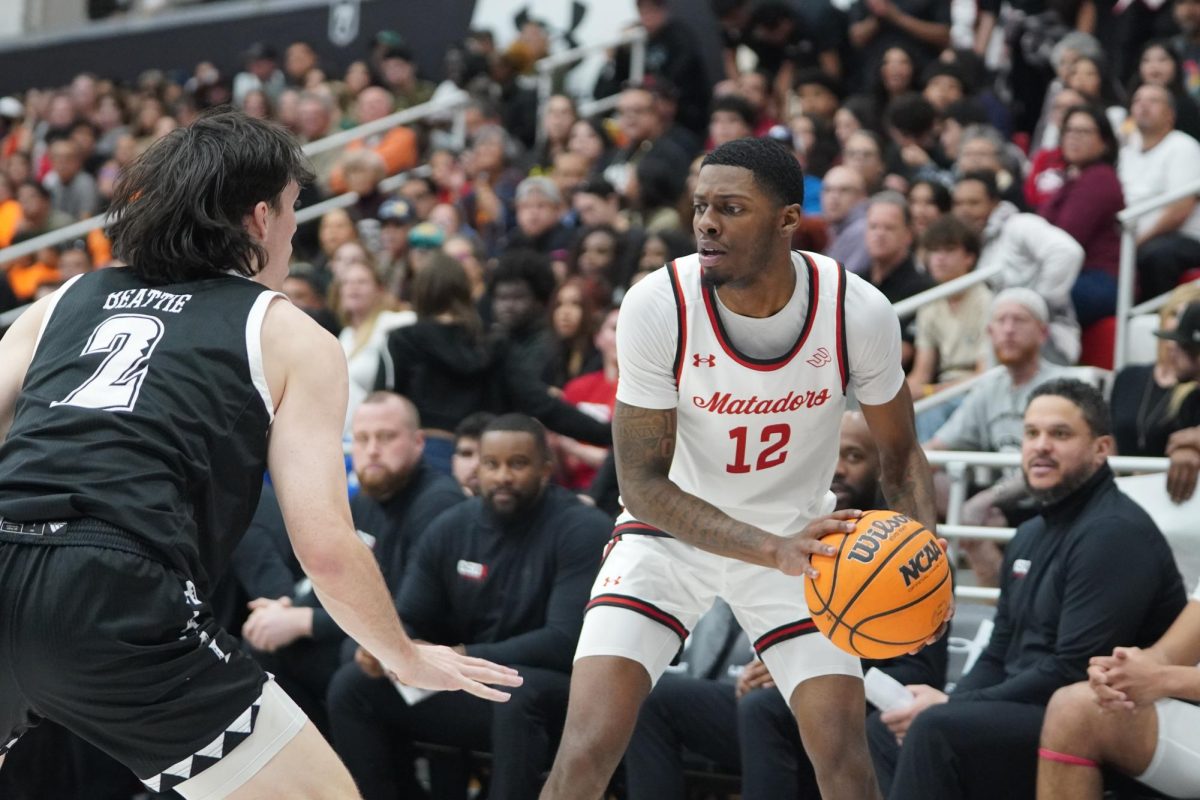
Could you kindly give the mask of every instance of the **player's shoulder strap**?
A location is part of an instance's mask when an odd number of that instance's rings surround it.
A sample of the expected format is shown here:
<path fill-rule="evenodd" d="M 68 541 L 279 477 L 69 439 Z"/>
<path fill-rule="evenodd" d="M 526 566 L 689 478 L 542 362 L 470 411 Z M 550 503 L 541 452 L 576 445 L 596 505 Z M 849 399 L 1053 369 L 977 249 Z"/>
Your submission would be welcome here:
<path fill-rule="evenodd" d="M 686 270 L 688 266 L 687 259 L 677 259 L 667 263 L 666 268 L 676 306 L 676 318 L 677 326 L 676 349 L 673 365 L 673 372 L 677 389 L 681 380 L 684 356 L 686 352 L 688 324 L 687 311 L 687 297 L 684 280 L 680 274 L 681 267 Z"/>

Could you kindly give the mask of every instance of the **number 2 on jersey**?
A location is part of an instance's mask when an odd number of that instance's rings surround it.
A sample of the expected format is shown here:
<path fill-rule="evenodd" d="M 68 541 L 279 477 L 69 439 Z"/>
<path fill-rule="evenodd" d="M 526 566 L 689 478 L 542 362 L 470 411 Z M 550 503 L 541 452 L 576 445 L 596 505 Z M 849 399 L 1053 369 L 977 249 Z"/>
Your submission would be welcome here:
<path fill-rule="evenodd" d="M 790 440 L 790 426 L 786 424 L 774 424 L 763 427 L 759 442 L 766 446 L 759 452 L 754 469 L 760 471 L 783 464 L 787 457 L 787 451 L 783 450 Z M 751 467 L 747 460 L 748 427 L 743 426 L 729 430 L 729 437 L 735 442 L 735 452 L 734 463 L 725 465 L 728 473 L 741 474 L 751 472 Z"/>
<path fill-rule="evenodd" d="M 62 400 L 52 402 L 51 407 L 63 405 L 116 412 L 132 412 L 147 372 L 150 357 L 165 331 L 163 323 L 155 317 L 135 314 L 123 314 L 110 317 L 95 328 L 82 352 L 80 357 L 104 353 L 108 354 L 93 374 Z"/>

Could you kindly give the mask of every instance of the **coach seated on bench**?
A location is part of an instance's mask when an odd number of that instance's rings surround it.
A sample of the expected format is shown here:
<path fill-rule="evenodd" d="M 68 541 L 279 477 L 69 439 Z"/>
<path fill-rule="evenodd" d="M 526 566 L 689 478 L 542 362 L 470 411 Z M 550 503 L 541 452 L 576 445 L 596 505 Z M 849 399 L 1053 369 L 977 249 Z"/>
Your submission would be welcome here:
<path fill-rule="evenodd" d="M 540 776 L 550 765 L 552 741 L 565 716 L 572 658 L 590 591 L 612 523 L 603 513 L 580 502 L 570 491 L 549 484 L 552 466 L 545 430 L 534 420 L 521 414 L 506 414 L 487 424 L 480 440 L 479 496 L 458 504 L 432 521 L 407 567 L 397 605 L 412 636 L 518 668 L 525 681 L 505 704 L 492 704 L 464 693 L 443 693 L 406 702 L 372 656 L 360 649 L 353 662 L 343 666 L 333 679 L 328 700 L 336 750 L 346 764 L 366 800 L 393 800 L 400 796 L 414 796 L 412 772 L 413 743 L 425 742 L 493 753 L 489 799 L 510 800 L 537 797 Z M 456 785 L 435 787 L 436 798 L 466 798 L 466 779 Z"/>
<path fill-rule="evenodd" d="M 928 685 L 909 686 L 917 701 L 907 708 L 874 715 L 868 720 L 868 738 L 881 786 L 890 798 L 939 798 L 1032 798 L 1036 785 L 1038 743 L 1046 706 L 1054 692 L 1085 677 L 1089 657 L 1121 645 L 1146 646 L 1158 639 L 1185 605 L 1185 592 L 1172 552 L 1150 515 L 1118 489 L 1106 460 L 1113 446 L 1107 407 L 1097 389 L 1076 380 L 1054 379 L 1036 388 L 1025 411 L 1022 465 L 1025 480 L 1041 506 L 1041 514 L 1020 526 L 1006 551 L 993 633 L 984 653 L 950 696 Z"/>

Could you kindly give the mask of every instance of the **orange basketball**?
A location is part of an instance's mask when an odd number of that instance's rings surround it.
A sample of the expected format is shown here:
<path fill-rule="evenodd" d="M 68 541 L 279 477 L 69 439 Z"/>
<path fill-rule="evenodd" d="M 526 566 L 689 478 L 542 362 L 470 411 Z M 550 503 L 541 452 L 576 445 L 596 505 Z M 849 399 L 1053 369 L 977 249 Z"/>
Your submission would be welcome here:
<path fill-rule="evenodd" d="M 811 562 L 820 576 L 805 581 L 806 598 L 816 627 L 839 648 L 862 658 L 883 659 L 905 654 L 921 646 L 942 625 L 952 601 L 952 583 L 948 559 L 934 535 L 919 523 L 895 511 L 877 510 L 864 512 L 852 534 L 830 534 L 821 539 L 837 548 L 834 556 L 812 555 Z"/>

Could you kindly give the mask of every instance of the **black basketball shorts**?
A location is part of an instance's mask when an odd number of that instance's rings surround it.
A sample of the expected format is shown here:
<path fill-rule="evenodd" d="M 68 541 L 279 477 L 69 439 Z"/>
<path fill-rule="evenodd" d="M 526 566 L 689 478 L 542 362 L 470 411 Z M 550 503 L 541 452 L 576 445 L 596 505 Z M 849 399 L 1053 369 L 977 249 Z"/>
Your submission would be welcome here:
<path fill-rule="evenodd" d="M 0 755 L 10 748 L 24 730 L 44 717 L 67 728 L 124 764 L 151 787 L 164 791 L 210 767 L 251 732 L 266 674 L 216 623 L 193 583 L 175 570 L 143 554 L 91 544 L 18 544 L 11 535 L 0 538 Z"/>

